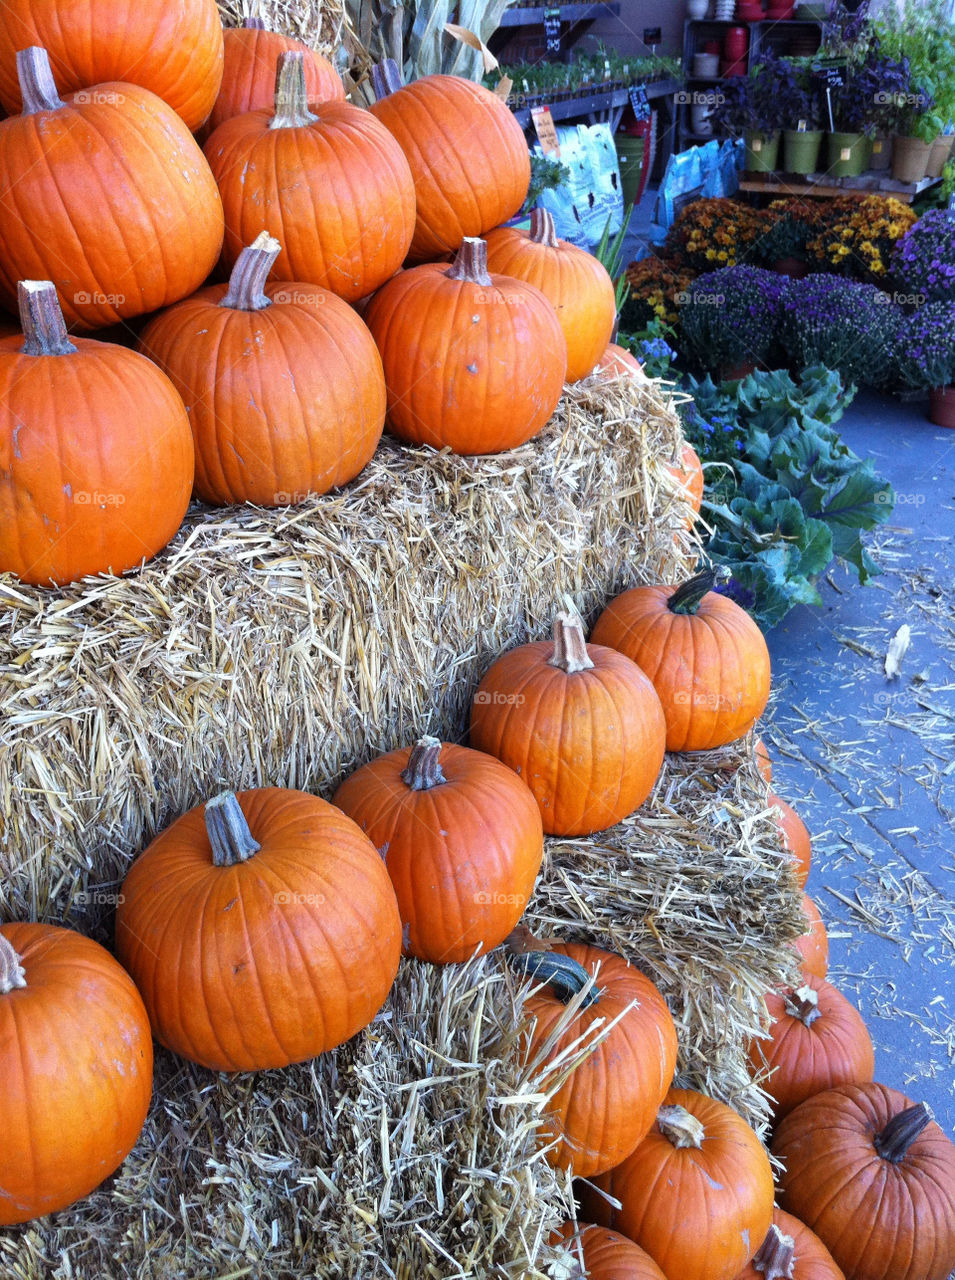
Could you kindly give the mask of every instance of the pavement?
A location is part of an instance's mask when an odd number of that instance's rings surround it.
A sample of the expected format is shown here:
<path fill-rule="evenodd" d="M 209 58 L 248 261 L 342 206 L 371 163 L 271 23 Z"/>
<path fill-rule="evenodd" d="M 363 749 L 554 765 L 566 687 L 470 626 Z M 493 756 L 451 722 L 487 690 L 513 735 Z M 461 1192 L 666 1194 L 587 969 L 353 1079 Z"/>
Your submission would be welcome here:
<path fill-rule="evenodd" d="M 774 761 L 774 789 L 794 806 L 810 830 L 814 860 L 807 890 L 820 908 L 830 933 L 830 979 L 861 1009 L 876 1046 L 876 1079 L 929 1104 L 946 1133 L 955 1134 L 955 637 L 955 432 L 928 423 L 923 406 L 865 392 L 851 405 L 838 427 L 850 448 L 872 458 L 895 487 L 898 500 L 890 523 L 866 537 L 883 573 L 863 588 L 851 572 L 838 568 L 820 585 L 823 606 L 795 608 L 767 637 L 773 664 L 774 697 L 763 723 L 763 735 Z M 887 679 L 883 663 L 890 641 L 904 623 L 912 630 L 899 677 Z"/>

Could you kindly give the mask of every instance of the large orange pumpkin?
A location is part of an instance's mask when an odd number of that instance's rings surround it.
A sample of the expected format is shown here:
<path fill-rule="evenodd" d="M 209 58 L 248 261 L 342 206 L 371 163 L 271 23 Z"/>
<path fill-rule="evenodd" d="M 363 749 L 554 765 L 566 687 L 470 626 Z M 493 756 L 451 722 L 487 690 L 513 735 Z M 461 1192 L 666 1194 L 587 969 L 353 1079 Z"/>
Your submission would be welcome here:
<path fill-rule="evenodd" d="M 664 1274 L 646 1252 L 624 1236 L 597 1225 L 565 1223 L 551 1243 L 564 1242 L 570 1247 L 574 1263 L 582 1257 L 586 1280 L 666 1280 Z"/>
<path fill-rule="evenodd" d="M 647 1134 L 674 1075 L 677 1050 L 676 1028 L 662 996 L 650 980 L 618 955 L 580 943 L 541 943 L 519 929 L 508 947 L 509 962 L 545 984 L 525 1001 L 524 1010 L 531 1023 L 529 1057 L 543 1054 L 540 1065 L 556 1061 L 582 1037 L 622 1015 L 607 1037 L 572 1071 L 547 1104 L 545 1121 L 538 1133 L 550 1145 L 546 1156 L 551 1164 L 585 1178 L 617 1166 Z M 596 972 L 597 979 L 575 1016 L 558 1036 L 554 1031 L 570 1000 L 582 992 Z"/>
<path fill-rule="evenodd" d="M 186 813 L 156 838 L 127 873 L 116 918 L 116 953 L 141 990 L 156 1040 L 184 1057 L 218 1071 L 245 1071 L 279 1067 L 313 1057 L 346 1041 L 369 1023 L 384 1003 L 397 973 L 401 947 L 401 924 L 393 889 L 380 855 L 360 829 L 331 804 L 301 792 L 268 787 L 235 795 L 229 792 Z"/>
<path fill-rule="evenodd" d="M 206 119 L 216 99 L 223 70 L 223 35 L 216 0 L 5 0 L 0 33 L 0 100 L 11 116 L 21 110 L 22 98 L 16 70 L 15 53 L 31 46 L 43 46 L 49 53 L 57 88 L 62 93 L 88 89 L 108 81 L 132 83 L 157 95 L 180 116 L 189 130 L 194 130 Z"/>
<path fill-rule="evenodd" d="M 753 1259 L 740 1273 L 736 1280 L 845 1280 L 844 1275 L 821 1240 L 799 1220 L 778 1209 L 774 1209 L 772 1226 Z"/>
<path fill-rule="evenodd" d="M 51 282 L 22 282 L 20 287 L 23 336 L 0 339 L 0 571 L 11 571 L 24 581 L 41 585 L 61 585 L 91 573 L 112 572 L 118 574 L 151 557 L 175 535 L 187 508 L 193 480 L 194 451 L 184 404 L 167 377 L 148 360 L 123 347 L 83 338 L 69 339 Z"/>
<path fill-rule="evenodd" d="M 523 778 L 539 804 L 546 833 L 565 836 L 589 834 L 616 824 L 642 804 L 657 780 L 664 756 L 665 725 L 659 700 L 647 677 L 631 661 L 614 650 L 585 642 L 581 621 L 576 615 L 561 613 L 555 618 L 553 642 L 542 641 L 518 647 L 499 658 L 485 674 L 473 699 L 470 726 L 470 744 L 499 758 Z"/>
<path fill-rule="evenodd" d="M 767 1070 L 771 1073 L 762 1083 L 773 1104 L 775 1118 L 781 1119 L 808 1097 L 843 1083 L 871 1082 L 874 1072 L 874 1052 L 871 1037 L 859 1012 L 838 989 L 824 979 L 805 974 L 804 985 L 796 990 L 779 994 L 772 992 L 765 997 L 771 1022 L 768 1039 L 753 1040 L 749 1052 L 751 1071 L 763 1075 Z"/>
<path fill-rule="evenodd" d="M 17 282 L 22 279 L 51 279 L 56 286 L 69 327 L 98 328 L 166 306 L 200 287 L 216 262 L 222 239 L 222 208 L 212 175 L 194 139 L 174 111 L 149 91 L 126 83 L 102 83 L 63 102 L 57 97 L 46 52 L 33 47 L 17 54 L 24 94 L 24 114 L 0 122 L 0 294 L 7 306 L 15 305 Z"/>
<path fill-rule="evenodd" d="M 388 394 L 388 427 L 400 439 L 466 454 L 495 453 L 522 445 L 546 424 L 560 399 L 566 370 L 566 346 L 557 316 L 548 300 L 532 285 L 487 273 L 484 241 L 467 239 L 452 265 L 428 264 L 399 273 L 372 298 L 364 317 L 381 351 Z"/>
<path fill-rule="evenodd" d="M 628 350 L 615 343 L 609 343 L 602 354 L 594 370 L 595 374 L 603 381 L 610 381 L 618 377 L 626 375 L 633 376 L 636 381 L 649 382 L 642 365 Z"/>
<path fill-rule="evenodd" d="M 341 77 L 329 61 L 294 37 L 265 29 L 264 22 L 258 18 L 247 18 L 243 26 L 224 30 L 224 61 L 221 87 L 205 127 L 206 137 L 226 120 L 250 111 L 271 108 L 274 102 L 277 65 L 283 53 L 299 50 L 303 56 L 307 102 L 345 101 L 345 92 Z"/>
<path fill-rule="evenodd" d="M 332 101 L 310 107 L 307 100 L 303 52 L 291 50 L 280 57 L 273 108 L 253 111 L 227 120 L 209 136 L 204 149 L 220 189 L 225 215 L 224 261 L 231 269 L 241 252 L 264 228 L 283 245 L 273 272 L 277 279 L 315 283 L 351 303 L 367 296 L 395 274 L 405 258 L 414 228 L 415 208 L 414 183 L 402 150 L 387 130 L 366 111 L 344 102 Z"/>
<path fill-rule="evenodd" d="M 623 1204 L 620 1210 L 613 1209 L 595 1190 L 583 1194 L 585 1212 L 596 1221 L 617 1229 L 639 1244 L 669 1277 L 734 1280 L 753 1255 L 771 1227 L 774 1195 L 773 1176 L 769 1160 L 755 1133 L 737 1113 L 724 1104 L 692 1091 L 672 1089 L 658 1113 L 655 1125 L 633 1153 L 613 1170 L 595 1179 L 596 1186 Z"/>
<path fill-rule="evenodd" d="M 679 587 L 661 585 L 632 588 L 614 599 L 599 618 L 591 636 L 592 643 L 616 648 L 647 673 L 660 698 L 667 724 L 667 751 L 707 750 L 736 740 L 748 732 L 767 704 L 770 688 L 770 660 L 765 640 L 752 618 L 732 600 L 712 590 L 718 576 L 715 570 L 704 570 Z"/>
<path fill-rule="evenodd" d="M 829 945 L 826 927 L 818 908 L 812 898 L 803 892 L 801 903 L 803 913 L 807 921 L 807 932 L 797 939 L 793 944 L 800 956 L 803 972 L 821 978 L 825 978 L 828 970 Z"/>
<path fill-rule="evenodd" d="M 617 316 L 613 282 L 603 264 L 593 255 L 557 237 L 552 213 L 536 207 L 532 212 L 530 231 L 501 227 L 487 234 L 487 258 L 489 271 L 523 280 L 537 287 L 554 305 L 566 341 L 568 354 L 567 382 L 576 382 L 591 373 L 607 346 Z"/>
<path fill-rule="evenodd" d="M 8 1226 L 60 1210 L 92 1191 L 121 1164 L 137 1140 L 146 1117 L 152 1089 L 153 1048 L 148 1018 L 141 997 L 127 974 L 99 944 L 71 930 L 40 924 L 0 925 L 0 1134 L 0 1226 Z"/>
<path fill-rule="evenodd" d="M 526 199 L 530 178 L 529 151 L 522 131 L 505 102 L 485 88 L 460 77 L 430 74 L 402 88 L 396 65 L 389 61 L 374 70 L 377 101 L 369 110 L 394 135 L 412 168 L 417 204 L 417 219 L 409 256 L 415 262 L 436 259 L 458 250 L 466 238 L 481 237 L 516 214 Z"/>
<path fill-rule="evenodd" d="M 371 458 L 382 433 L 385 409 L 385 388 L 379 353 L 367 328 L 348 305 L 314 285 L 265 283 L 280 246 L 264 232 L 238 259 L 230 284 L 207 287 L 153 319 L 141 334 L 140 348 L 168 375 L 186 403 L 196 447 L 196 494 L 207 502 L 222 504 L 253 502 L 264 506 L 284 505 L 346 483 L 359 473 Z"/>
<path fill-rule="evenodd" d="M 529 900 L 543 856 L 543 835 L 538 807 L 526 785 L 494 757 L 423 736 L 413 748 L 389 752 L 356 771 L 339 788 L 332 800 L 368 835 L 384 859 L 396 893 L 403 924 L 405 953 L 437 963 L 461 961 L 499 945 L 514 928 Z"/>
<path fill-rule="evenodd" d="M 811 840 L 806 826 L 789 804 L 784 801 L 771 790 L 768 794 L 768 802 L 773 811 L 778 824 L 783 848 L 792 855 L 797 882 L 801 888 L 805 888 L 811 869 Z"/>
<path fill-rule="evenodd" d="M 784 1165 L 779 1181 L 782 1204 L 819 1236 L 848 1280 L 947 1280 L 955 1264 L 955 1144 L 932 1119 L 930 1109 L 879 1083 L 842 1085 L 809 1098 L 787 1116 L 776 1129 L 771 1151 Z"/>

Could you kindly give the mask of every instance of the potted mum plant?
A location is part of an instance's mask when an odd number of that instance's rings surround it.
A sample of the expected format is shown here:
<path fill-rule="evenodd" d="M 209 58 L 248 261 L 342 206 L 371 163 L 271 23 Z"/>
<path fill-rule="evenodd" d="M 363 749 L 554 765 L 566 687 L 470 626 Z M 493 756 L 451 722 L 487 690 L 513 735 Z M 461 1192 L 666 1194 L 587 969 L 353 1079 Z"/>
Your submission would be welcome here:
<path fill-rule="evenodd" d="M 765 361 L 774 347 L 782 295 L 787 283 L 784 277 L 761 268 L 741 264 L 700 275 L 679 299 L 681 328 L 686 351 L 706 370 L 717 370 L 723 381 L 743 377 L 755 370 L 758 362 Z"/>
<path fill-rule="evenodd" d="M 955 221 L 946 210 L 935 209 L 927 212 L 897 241 L 891 260 L 890 271 L 892 282 L 897 291 L 917 296 L 927 302 L 942 301 L 955 302 Z"/>
<path fill-rule="evenodd" d="M 955 429 L 955 310 L 955 301 L 941 301 L 927 304 L 903 320 L 898 340 L 896 360 L 901 379 L 907 387 L 930 390 L 928 418 L 933 424 Z"/>

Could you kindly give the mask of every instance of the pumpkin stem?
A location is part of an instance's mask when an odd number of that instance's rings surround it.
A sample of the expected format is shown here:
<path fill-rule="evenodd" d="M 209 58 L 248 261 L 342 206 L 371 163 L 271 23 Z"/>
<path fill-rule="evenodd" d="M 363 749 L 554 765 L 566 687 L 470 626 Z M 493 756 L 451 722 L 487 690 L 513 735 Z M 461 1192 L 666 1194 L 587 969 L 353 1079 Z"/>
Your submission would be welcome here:
<path fill-rule="evenodd" d="M 16 988 L 24 988 L 27 984 L 21 958 L 7 938 L 0 932 L 0 995 L 6 994 Z"/>
<path fill-rule="evenodd" d="M 269 123 L 269 129 L 305 127 L 319 118 L 308 109 L 304 61 L 304 51 L 293 50 L 283 53 L 279 59 L 276 79 L 275 102 L 275 113 Z"/>
<path fill-rule="evenodd" d="M 545 950 L 525 949 L 527 942 L 523 937 L 508 936 L 504 943 L 506 960 L 517 972 L 528 975 L 540 982 L 547 984 L 562 1003 L 567 1004 L 584 989 L 592 977 L 578 962 L 563 954 Z M 598 1002 L 600 994 L 596 987 L 592 987 L 582 1001 L 580 1009 L 588 1008 Z"/>
<path fill-rule="evenodd" d="M 441 740 L 430 736 L 422 736 L 412 749 L 407 766 L 399 775 L 409 788 L 416 791 L 429 790 L 448 781 L 441 770 L 439 757 L 442 747 Z"/>
<path fill-rule="evenodd" d="M 266 30 L 266 23 L 261 17 L 249 16 L 243 21 L 243 29 Z"/>
<path fill-rule="evenodd" d="M 661 1134 L 676 1148 L 701 1148 L 705 1134 L 705 1127 L 701 1121 L 680 1105 L 663 1105 L 658 1109 L 656 1120 Z"/>
<path fill-rule="evenodd" d="M 372 83 L 375 95 L 376 101 L 380 101 L 403 87 L 401 72 L 395 60 L 387 57 L 381 63 L 373 65 L 371 69 Z"/>
<path fill-rule="evenodd" d="M 720 582 L 727 580 L 731 575 L 726 566 L 721 565 L 702 570 L 676 589 L 667 601 L 668 610 L 677 614 L 695 615 L 704 597 Z"/>
<path fill-rule="evenodd" d="M 76 352 L 77 348 L 68 338 L 67 331 L 54 284 L 49 281 L 19 281 L 18 286 L 18 303 L 24 343 L 21 349 L 23 354 L 35 356 L 59 356 Z"/>
<path fill-rule="evenodd" d="M 34 46 L 16 52 L 16 65 L 23 105 L 22 115 L 34 114 L 44 111 L 54 111 L 61 108 L 65 105 L 59 96 L 53 75 L 48 54 L 43 47 Z"/>
<path fill-rule="evenodd" d="M 874 1144 L 878 1155 L 894 1164 L 901 1163 L 905 1158 L 912 1144 L 934 1118 L 932 1111 L 923 1101 L 896 1114 L 881 1131 L 875 1135 Z"/>
<path fill-rule="evenodd" d="M 227 292 L 218 305 L 232 309 L 255 311 L 265 309 L 273 304 L 264 292 L 264 287 L 271 269 L 281 250 L 281 243 L 263 230 L 252 244 L 242 250 L 231 273 Z"/>
<path fill-rule="evenodd" d="M 794 1018 L 798 1019 L 804 1026 L 809 1027 L 822 1016 L 818 1006 L 818 995 L 812 987 L 807 985 L 789 993 L 785 998 L 784 1002 L 787 1013 Z"/>
<path fill-rule="evenodd" d="M 530 238 L 536 243 L 553 248 L 558 248 L 559 244 L 553 215 L 548 210 L 541 208 L 534 208 L 531 213 Z"/>
<path fill-rule="evenodd" d="M 578 615 L 568 612 L 559 612 L 555 618 L 553 631 L 554 651 L 548 662 L 568 674 L 573 674 L 593 668 L 595 664 L 589 656 L 582 621 Z"/>
<path fill-rule="evenodd" d="M 465 237 L 453 263 L 445 273 L 448 278 L 489 286 L 493 283 L 487 268 L 487 243 L 479 238 Z"/>
<path fill-rule="evenodd" d="M 206 827 L 213 854 L 213 865 L 218 867 L 231 866 L 245 861 L 262 848 L 252 835 L 245 817 L 234 792 L 228 790 L 204 804 L 204 815 Z"/>
<path fill-rule="evenodd" d="M 752 1260 L 752 1269 L 765 1275 L 766 1280 L 792 1280 L 794 1275 L 795 1253 L 795 1243 L 794 1238 L 783 1233 L 775 1222 L 771 1227 L 763 1243 Z"/>

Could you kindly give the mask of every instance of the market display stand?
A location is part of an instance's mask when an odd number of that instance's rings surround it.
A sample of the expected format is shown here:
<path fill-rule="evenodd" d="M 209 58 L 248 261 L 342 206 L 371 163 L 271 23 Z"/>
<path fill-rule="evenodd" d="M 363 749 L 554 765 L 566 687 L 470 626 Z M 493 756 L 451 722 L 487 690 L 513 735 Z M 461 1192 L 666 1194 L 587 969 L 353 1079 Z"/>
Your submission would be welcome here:
<path fill-rule="evenodd" d="M 768 174 L 756 173 L 744 174 L 739 184 L 739 191 L 769 196 L 773 198 L 810 196 L 825 198 L 844 196 L 864 198 L 875 193 L 892 196 L 905 203 L 911 203 L 925 191 L 938 184 L 942 179 L 927 177 L 916 183 L 899 182 L 881 173 L 872 172 L 855 177 L 835 178 L 826 174 L 799 176 L 776 173 Z"/>
<path fill-rule="evenodd" d="M 676 142 L 678 151 L 724 136 L 715 130 L 709 134 L 695 133 L 691 126 L 690 109 L 694 94 L 714 90 L 734 77 L 715 76 L 699 77 L 692 74 L 694 54 L 702 51 L 707 41 L 718 40 L 721 45 L 727 31 L 733 27 L 748 27 L 749 33 L 746 64 L 747 72 L 767 49 L 771 48 L 778 54 L 783 54 L 793 38 L 812 39 L 818 48 L 822 41 L 823 23 L 813 20 L 766 21 L 747 23 L 738 20 L 720 21 L 713 19 L 689 19 L 684 22 L 683 59 L 686 93 L 677 105 Z"/>
<path fill-rule="evenodd" d="M 567 62 L 571 60 L 573 45 L 593 22 L 601 18 L 618 16 L 620 11 L 619 0 L 607 2 L 544 6 L 526 6 L 509 8 L 501 17 L 499 26 L 490 39 L 489 46 L 496 52 L 510 36 L 512 29 L 537 26 L 546 29 L 550 25 L 554 34 L 553 38 L 559 41 L 559 51 L 553 49 L 550 60 Z"/>

